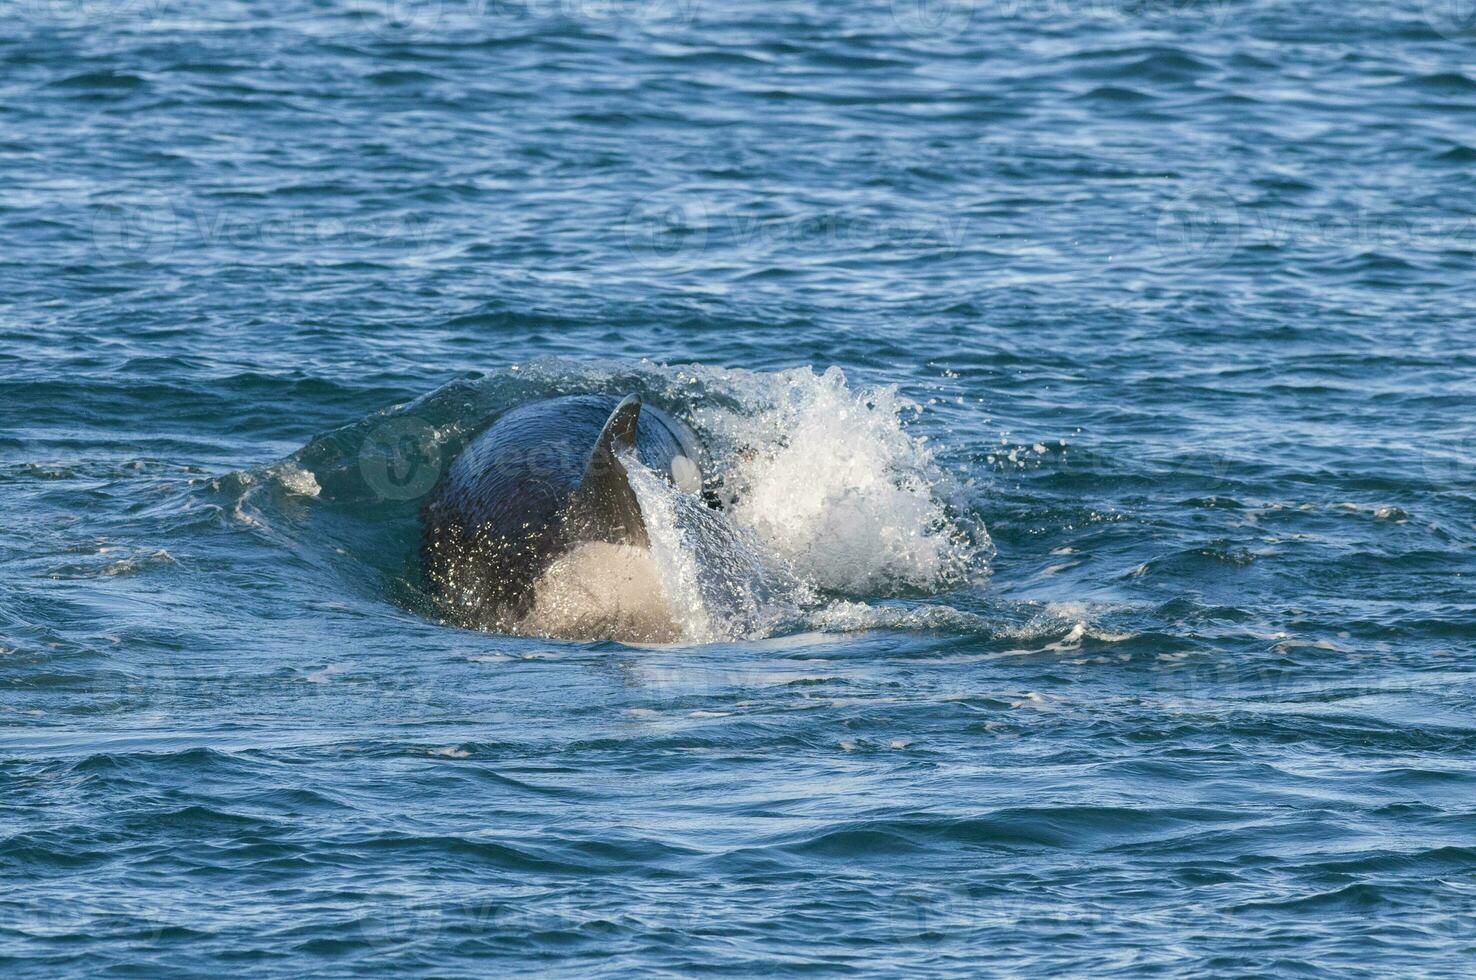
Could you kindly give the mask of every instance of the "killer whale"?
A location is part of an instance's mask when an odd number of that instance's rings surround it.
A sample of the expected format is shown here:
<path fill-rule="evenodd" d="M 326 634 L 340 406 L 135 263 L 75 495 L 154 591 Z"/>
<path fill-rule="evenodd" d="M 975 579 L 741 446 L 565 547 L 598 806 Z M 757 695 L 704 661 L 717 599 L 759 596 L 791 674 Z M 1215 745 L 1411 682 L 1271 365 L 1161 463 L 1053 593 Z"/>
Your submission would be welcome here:
<path fill-rule="evenodd" d="M 463 624 L 510 630 L 530 611 L 539 579 L 556 561 L 581 545 L 594 543 L 646 547 L 649 543 L 646 526 L 626 468 L 631 457 L 685 493 L 704 495 L 703 449 L 695 432 L 683 422 L 631 394 L 622 399 L 604 395 L 572 395 L 535 402 L 510 411 L 469 442 L 447 468 L 422 507 L 421 563 L 425 587 L 444 615 Z M 716 506 L 716 496 L 709 491 L 706 499 Z"/>

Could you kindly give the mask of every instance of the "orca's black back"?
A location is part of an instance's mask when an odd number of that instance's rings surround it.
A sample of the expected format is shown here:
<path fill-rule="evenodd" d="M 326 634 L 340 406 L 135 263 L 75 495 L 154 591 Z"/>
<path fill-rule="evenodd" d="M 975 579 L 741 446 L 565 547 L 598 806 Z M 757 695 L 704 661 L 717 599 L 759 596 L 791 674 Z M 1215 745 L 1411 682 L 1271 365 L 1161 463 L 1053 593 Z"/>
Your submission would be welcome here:
<path fill-rule="evenodd" d="M 621 399 L 613 396 L 582 394 L 537 402 L 508 412 L 470 442 L 442 476 L 423 509 L 422 560 L 427 586 L 460 613 L 483 621 L 519 612 L 529 588 L 551 561 L 570 546 L 562 521 L 574 491 L 578 488 L 603 427 Z M 672 460 L 679 454 L 697 460 L 699 449 L 689 428 L 657 409 L 643 405 L 637 429 L 636 454 L 643 464 L 670 479 Z"/>

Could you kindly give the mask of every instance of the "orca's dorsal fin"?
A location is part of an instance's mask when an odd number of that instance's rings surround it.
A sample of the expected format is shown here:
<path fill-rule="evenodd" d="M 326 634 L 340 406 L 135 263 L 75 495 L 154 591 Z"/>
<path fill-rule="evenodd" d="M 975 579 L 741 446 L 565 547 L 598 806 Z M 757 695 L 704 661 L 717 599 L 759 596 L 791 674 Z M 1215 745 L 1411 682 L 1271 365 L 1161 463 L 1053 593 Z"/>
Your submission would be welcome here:
<path fill-rule="evenodd" d="M 624 398 L 611 414 L 598 437 L 575 495 L 573 515 L 576 522 L 575 532 L 580 538 L 648 546 L 649 540 L 637 498 L 629 483 L 628 475 L 620 456 L 635 449 L 641 404 L 639 396 L 633 393 Z"/>

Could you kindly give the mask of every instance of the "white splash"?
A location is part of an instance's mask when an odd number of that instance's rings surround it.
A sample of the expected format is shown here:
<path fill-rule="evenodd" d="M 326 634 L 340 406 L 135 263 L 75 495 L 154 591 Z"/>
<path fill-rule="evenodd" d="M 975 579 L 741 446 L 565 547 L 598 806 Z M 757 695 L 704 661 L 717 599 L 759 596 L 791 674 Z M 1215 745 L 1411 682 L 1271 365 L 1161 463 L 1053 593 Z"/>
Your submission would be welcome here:
<path fill-rule="evenodd" d="M 964 579 L 982 568 L 989 541 L 982 527 L 965 528 L 949 515 L 948 501 L 957 493 L 926 444 L 926 437 L 907 432 L 902 416 L 919 409 L 890 387 L 853 390 L 838 367 L 818 375 L 808 369 L 739 378 L 726 371 L 729 390 L 741 399 L 737 409 L 699 411 L 699 422 L 713 442 L 728 491 L 736 498 L 731 516 L 738 525 L 752 529 L 765 547 L 781 558 L 801 579 L 819 589 L 857 594 L 891 593 L 899 589 L 933 590 Z"/>
<path fill-rule="evenodd" d="M 470 622 L 468 626 L 579 640 L 617 639 L 629 643 L 691 643 L 757 639 L 796 630 L 911 629 L 973 629 L 986 625 L 981 618 L 937 605 L 916 607 L 884 601 L 952 590 L 987 576 L 990 540 L 965 493 L 939 462 L 915 423 L 923 409 L 890 386 L 852 385 L 841 370 L 803 367 L 773 373 L 695 366 L 627 365 L 548 359 L 521 365 L 480 385 L 459 381 L 404 408 L 440 432 L 471 431 L 525 399 L 597 391 L 618 395 L 634 391 L 694 426 L 707 450 L 702 473 L 729 505 L 724 512 L 711 509 L 696 492 L 696 472 L 679 471 L 680 489 L 631 460 L 626 465 L 648 529 L 650 550 L 599 544 L 582 546 L 557 560 L 536 584 L 532 611 L 520 622 Z M 352 492 L 361 482 L 357 449 L 363 433 L 331 434 L 264 476 L 279 509 Z M 260 526 L 250 474 L 244 474 L 234 513 L 238 520 Z M 378 415 L 359 426 L 383 425 Z"/>
<path fill-rule="evenodd" d="M 651 539 L 647 567 L 613 592 L 601 595 L 582 570 L 578 595 L 542 586 L 567 609 L 582 608 L 573 618 L 537 613 L 539 632 L 573 638 L 600 635 L 636 642 L 706 642 L 759 638 L 796 626 L 829 631 L 874 628 L 946 628 L 977 624 L 977 617 L 936 606 L 907 610 L 823 597 L 824 593 L 873 596 L 946 589 L 985 573 L 990 545 L 985 528 L 956 515 L 961 492 L 937 463 L 925 437 L 908 431 L 905 417 L 920 410 L 892 387 L 853 388 L 837 367 L 819 374 L 805 367 L 772 374 L 698 367 L 659 371 L 672 403 L 688 402 L 687 419 L 697 427 L 709 450 L 708 475 L 718 475 L 729 505 L 725 514 L 707 507 L 700 496 L 677 489 L 630 458 L 625 463 Z M 657 628 L 658 614 L 632 625 L 628 615 L 636 593 L 661 595 L 668 629 Z"/>
<path fill-rule="evenodd" d="M 289 462 L 268 471 L 288 493 L 308 497 L 318 497 L 322 490 L 314 474 L 298 465 Z"/>
<path fill-rule="evenodd" d="M 682 638 L 690 643 L 765 636 L 777 622 L 792 614 L 802 590 L 781 565 L 761 552 L 754 541 L 724 515 L 708 507 L 700 496 L 680 491 L 630 457 L 624 463 L 640 504 L 650 543 L 650 554 Z"/>
<path fill-rule="evenodd" d="M 700 385 L 707 394 L 688 415 L 704 437 L 729 506 L 726 515 L 708 508 L 697 496 L 679 491 L 632 460 L 626 463 L 647 524 L 652 560 L 681 640 L 688 642 L 759 638 L 796 624 L 827 630 L 886 627 L 943 628 L 978 619 L 944 607 L 903 610 L 835 599 L 822 602 L 824 592 L 871 596 L 943 589 L 987 571 L 988 537 L 982 525 L 968 525 L 951 513 L 960 492 L 935 461 L 924 437 L 908 432 L 903 418 L 919 409 L 890 388 L 854 389 L 839 368 L 818 374 L 806 368 L 770 374 L 695 367 L 678 375 L 677 384 Z"/>

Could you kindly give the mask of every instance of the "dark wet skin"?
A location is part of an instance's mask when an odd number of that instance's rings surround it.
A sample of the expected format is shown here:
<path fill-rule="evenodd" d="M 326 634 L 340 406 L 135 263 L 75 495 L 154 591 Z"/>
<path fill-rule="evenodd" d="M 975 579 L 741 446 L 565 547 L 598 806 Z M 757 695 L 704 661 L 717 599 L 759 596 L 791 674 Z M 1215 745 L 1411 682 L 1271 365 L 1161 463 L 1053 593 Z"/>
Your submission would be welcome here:
<path fill-rule="evenodd" d="M 645 543 L 637 509 L 633 519 L 623 518 L 616 498 L 632 499 L 620 463 L 590 458 L 621 397 L 582 394 L 542 401 L 510 411 L 469 443 L 449 467 L 422 510 L 423 532 L 421 554 L 426 586 L 450 619 L 475 625 L 508 625 L 526 611 L 534 583 L 557 557 L 582 541 Z M 644 466 L 674 482 L 673 461 L 681 455 L 698 462 L 702 449 L 689 427 L 658 409 L 643 404 L 630 449 Z"/>

